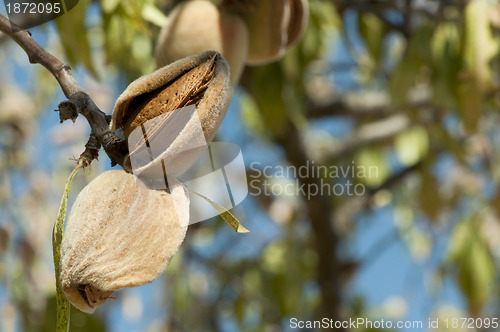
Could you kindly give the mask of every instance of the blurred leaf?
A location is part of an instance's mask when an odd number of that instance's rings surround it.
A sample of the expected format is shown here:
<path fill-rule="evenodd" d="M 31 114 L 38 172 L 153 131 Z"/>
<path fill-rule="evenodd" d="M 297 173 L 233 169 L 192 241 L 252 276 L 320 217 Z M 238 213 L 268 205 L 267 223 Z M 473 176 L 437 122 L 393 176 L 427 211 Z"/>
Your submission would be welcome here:
<path fill-rule="evenodd" d="M 463 58 L 465 66 L 465 70 L 462 76 L 464 81 L 460 86 L 459 103 L 460 111 L 464 125 L 467 131 L 471 132 L 475 131 L 480 117 L 483 110 L 484 94 L 491 88 L 492 82 L 492 74 L 489 62 L 498 51 L 500 47 L 498 39 L 493 38 L 489 20 L 485 19 L 489 14 L 492 9 L 485 0 L 476 0 L 468 3 L 465 12 L 465 31 L 463 45 L 464 45 Z"/>
<path fill-rule="evenodd" d="M 415 164 L 421 160 L 427 155 L 429 147 L 429 139 L 427 131 L 421 127 L 414 127 L 398 135 L 395 140 L 395 150 L 398 157 L 401 163 L 405 166 L 410 166 Z"/>
<path fill-rule="evenodd" d="M 166 15 L 152 3 L 146 3 L 143 8 L 142 11 L 142 16 L 145 20 L 154 24 L 159 27 L 163 27 L 166 23 L 168 19 Z"/>
<path fill-rule="evenodd" d="M 425 232 L 414 226 L 406 233 L 405 232 L 404 239 L 409 249 L 411 255 L 414 261 L 422 263 L 428 260 L 432 252 L 432 247 L 433 243 L 432 238 L 427 232 Z"/>
<path fill-rule="evenodd" d="M 461 69 L 461 47 L 460 32 L 458 27 L 455 23 L 447 22 L 443 22 L 437 26 L 431 41 L 433 64 L 433 101 L 438 105 L 442 107 L 456 107 L 459 92 L 457 83 Z"/>
<path fill-rule="evenodd" d="M 359 31 L 366 44 L 368 52 L 376 64 L 380 63 L 382 55 L 383 45 L 383 41 L 385 33 L 384 25 L 377 16 L 371 13 L 364 13 L 359 15 L 358 23 Z"/>
<path fill-rule="evenodd" d="M 89 5 L 89 0 L 81 0 L 71 11 L 59 17 L 55 21 L 64 49 L 70 63 L 73 67 L 77 64 L 83 64 L 88 71 L 97 79 L 99 76 L 94 67 L 92 60 L 92 56 L 90 44 L 87 35 L 87 30 L 85 22 L 86 12 Z"/>
<path fill-rule="evenodd" d="M 459 269 L 457 277 L 460 287 L 467 297 L 469 308 L 474 317 L 479 317 L 483 306 L 489 299 L 496 289 L 496 285 L 495 270 L 491 256 L 488 250 L 487 245 L 482 238 L 479 231 L 475 225 L 476 219 L 470 218 L 457 224 L 451 234 L 448 261 Z"/>
<path fill-rule="evenodd" d="M 265 127 L 260 113 L 258 107 L 255 102 L 251 95 L 244 93 L 240 98 L 240 109 L 243 125 L 251 132 L 259 136 L 259 137 L 263 137 L 265 133 Z"/>
<path fill-rule="evenodd" d="M 134 0 L 121 1 L 111 12 L 103 12 L 104 34 L 107 64 L 116 64 L 127 71 L 131 79 L 135 79 L 136 77 L 153 71 L 155 67 L 152 42 L 152 34 L 147 22 L 144 18 L 142 14 L 150 15 L 154 14 L 151 10 L 153 5 L 149 2 Z M 129 56 L 122 56 L 125 54 Z"/>
<path fill-rule="evenodd" d="M 340 30 L 342 26 L 342 21 L 332 3 L 320 1 L 309 1 L 309 8 L 310 14 L 308 24 L 299 46 L 306 62 L 316 59 L 322 56 L 326 49 L 327 43 L 330 42 L 333 32 Z"/>
<path fill-rule="evenodd" d="M 431 49 L 431 42 L 434 31 L 434 26 L 430 25 L 424 25 L 417 28 L 411 36 L 405 53 L 401 61 L 390 77 L 389 86 L 392 99 L 396 105 L 407 104 L 408 93 L 412 87 L 414 87 L 418 77 L 422 70 L 432 62 L 432 58 L 428 50 Z"/>
<path fill-rule="evenodd" d="M 101 0 L 101 6 L 104 13 L 109 13 L 114 12 L 120 2 L 120 0 Z"/>
<path fill-rule="evenodd" d="M 234 312 L 237 319 L 240 324 L 243 322 L 244 315 L 244 311 L 246 304 L 244 299 L 242 296 L 238 296 L 233 305 Z"/>
<path fill-rule="evenodd" d="M 430 163 L 426 162 L 422 168 L 421 173 L 420 172 L 421 177 L 420 190 L 418 195 L 419 205 L 420 207 L 427 215 L 432 221 L 437 221 L 440 212 L 443 207 L 443 203 L 441 197 L 439 189 L 439 184 L 437 180 L 433 175 L 430 168 Z"/>
<path fill-rule="evenodd" d="M 470 70 L 476 81 L 484 90 L 491 82 L 491 71 L 489 63 L 492 58 L 499 50 L 498 40 L 494 38 L 492 32 L 489 20 L 487 18 L 491 10 L 496 10 L 495 5 L 491 6 L 484 0 L 475 0 L 468 3 L 465 12 L 465 43 L 464 58 L 467 70 Z"/>
<path fill-rule="evenodd" d="M 253 79 L 251 87 L 251 92 L 260 111 L 264 123 L 267 129 L 267 132 L 275 138 L 281 137 L 284 133 L 286 129 L 284 125 L 287 121 L 287 114 L 286 114 L 284 101 L 281 97 L 283 94 L 283 88 L 285 79 L 279 63 L 275 63 L 267 66 L 256 67 L 252 69 L 253 75 Z"/>

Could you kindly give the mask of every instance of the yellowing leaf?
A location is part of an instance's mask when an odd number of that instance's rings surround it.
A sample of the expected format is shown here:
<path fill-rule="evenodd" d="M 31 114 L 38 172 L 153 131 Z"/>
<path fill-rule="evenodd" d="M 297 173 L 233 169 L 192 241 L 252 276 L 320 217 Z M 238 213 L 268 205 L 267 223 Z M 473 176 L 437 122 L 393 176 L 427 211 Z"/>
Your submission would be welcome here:
<path fill-rule="evenodd" d="M 153 4 L 149 3 L 148 3 L 146 4 L 145 4 L 142 10 L 142 16 L 145 20 L 154 24 L 159 27 L 163 27 L 166 23 L 168 19 L 166 15 Z"/>
<path fill-rule="evenodd" d="M 241 233 L 249 233 L 250 231 L 243 226 L 236 217 L 233 216 L 227 209 L 220 205 L 214 202 L 205 196 L 195 192 L 191 191 L 189 192 L 202 198 L 212 205 L 216 211 L 217 211 L 227 224 L 229 224 L 236 232 Z"/>
<path fill-rule="evenodd" d="M 121 0 L 101 0 L 101 6 L 104 13 L 109 13 L 114 12 L 117 7 L 120 1 Z"/>
<path fill-rule="evenodd" d="M 69 61 L 72 66 L 79 64 L 83 64 L 88 71 L 96 78 L 99 78 L 93 64 L 91 49 L 87 34 L 87 30 L 85 24 L 86 13 L 89 2 L 88 0 L 82 0 L 71 10 L 67 13 L 59 17 L 55 21 L 63 46 Z"/>
<path fill-rule="evenodd" d="M 477 219 L 471 218 L 457 224 L 454 229 L 450 239 L 450 245 L 448 258 L 449 262 L 458 268 L 457 278 L 460 286 L 466 297 L 469 305 L 469 309 L 473 316 L 478 316 L 483 306 L 496 291 L 495 268 L 485 240 L 481 237 L 476 225 Z"/>
<path fill-rule="evenodd" d="M 381 185 L 385 179 L 389 176 L 389 167 L 385 152 L 382 148 L 372 147 L 374 146 L 362 149 L 356 156 L 355 160 L 357 180 L 369 186 L 374 187 Z"/>
<path fill-rule="evenodd" d="M 421 127 L 414 127 L 405 132 L 402 133 L 397 136 L 395 142 L 395 150 L 398 157 L 401 162 L 404 166 L 410 166 L 415 164 L 426 156 L 428 152 L 429 146 L 429 139 L 427 131 Z"/>
<path fill-rule="evenodd" d="M 470 132 L 475 131 L 478 122 L 483 109 L 484 95 L 492 85 L 492 71 L 489 64 L 492 58 L 498 51 L 500 47 L 498 39 L 494 39 L 489 21 L 487 18 L 492 7 L 484 0 L 475 0 L 468 3 L 465 12 L 465 38 L 463 42 L 464 48 L 464 58 L 465 70 L 463 74 L 464 78 L 464 82 L 460 85 L 460 95 L 459 106 L 465 128 Z"/>
<path fill-rule="evenodd" d="M 465 11 L 465 37 L 464 48 L 465 46 L 464 58 L 467 68 L 471 70 L 476 81 L 484 87 L 490 82 L 491 76 L 491 71 L 489 67 L 489 62 L 499 49 L 499 45 L 498 40 L 494 39 L 488 17 L 490 12 L 493 8 L 484 0 L 476 0 L 469 2 Z"/>

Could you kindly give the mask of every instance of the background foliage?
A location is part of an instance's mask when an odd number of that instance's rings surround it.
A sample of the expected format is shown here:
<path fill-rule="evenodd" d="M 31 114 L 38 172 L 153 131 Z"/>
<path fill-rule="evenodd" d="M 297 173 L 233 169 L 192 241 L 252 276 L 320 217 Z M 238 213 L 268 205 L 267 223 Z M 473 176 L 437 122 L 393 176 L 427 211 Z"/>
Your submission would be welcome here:
<path fill-rule="evenodd" d="M 240 143 L 248 167 L 254 160 L 266 165 L 348 165 L 378 166 L 378 176 L 366 178 L 301 178 L 297 185 L 353 181 L 367 186 L 365 195 L 316 196 L 308 200 L 300 196 L 274 195 L 251 196 L 234 212 L 253 233 L 240 236 L 217 220 L 191 226 L 188 238 L 163 277 L 151 285 L 117 294 L 119 301 L 103 306 L 95 316 L 72 311 L 71 331 L 171 330 L 176 331 L 286 331 L 291 317 L 302 319 L 365 317 L 373 319 L 426 319 L 431 316 L 492 317 L 500 308 L 498 285 L 500 262 L 500 194 L 498 190 L 500 153 L 500 76 L 500 3 L 488 0 L 434 1 L 310 0 L 311 17 L 303 40 L 278 63 L 246 69 L 218 139 Z M 24 53 L 4 35 L 0 40 L 0 331 L 53 331 L 55 320 L 54 282 L 50 246 L 50 235 L 64 181 L 74 165 L 68 158 L 80 155 L 88 135 L 86 122 L 60 124 L 52 109 L 64 99 L 53 78 L 42 67 L 30 66 Z M 114 100 L 131 80 L 154 69 L 153 49 L 159 30 L 175 1 L 104 0 L 98 1 L 81 0 L 71 12 L 32 31 L 34 39 L 74 67 L 77 78 L 101 108 L 110 113 Z M 109 159 L 101 152 L 101 161 L 76 177 L 69 198 L 73 201 L 79 189 L 109 165 Z M 403 286 L 391 288 L 391 298 L 371 290 L 380 286 L 388 287 L 395 275 L 405 275 Z M 272 178 L 278 186 L 292 179 Z M 414 288 L 422 292 L 424 300 L 410 293 Z M 249 167 L 249 180 L 257 174 Z"/>

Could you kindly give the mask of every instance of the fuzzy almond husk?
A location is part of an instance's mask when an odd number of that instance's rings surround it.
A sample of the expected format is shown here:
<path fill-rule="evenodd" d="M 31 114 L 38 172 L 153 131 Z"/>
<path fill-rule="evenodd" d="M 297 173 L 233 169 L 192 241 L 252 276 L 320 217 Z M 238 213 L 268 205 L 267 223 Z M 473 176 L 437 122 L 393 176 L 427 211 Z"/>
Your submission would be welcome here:
<path fill-rule="evenodd" d="M 278 60 L 282 57 L 286 50 L 288 29 L 290 20 L 290 5 L 288 0 L 257 0 L 251 2 L 253 6 L 248 6 L 245 12 L 240 14 L 247 25 L 249 36 L 249 50 L 246 63 L 253 66 L 267 64 Z"/>
<path fill-rule="evenodd" d="M 122 128 L 126 138 L 136 128 L 145 122 L 161 114 L 190 105 L 195 105 L 207 142 L 212 140 L 226 113 L 232 98 L 233 90 L 229 78 L 229 68 L 227 63 L 220 53 L 213 51 L 208 51 L 197 55 L 189 56 L 157 70 L 150 74 L 142 76 L 130 84 L 117 100 L 113 112 L 111 131 Z"/>
<path fill-rule="evenodd" d="M 72 208 L 68 218 L 61 247 L 61 267 L 60 275 L 62 288 L 69 301 L 80 310 L 90 313 L 105 302 L 112 292 L 123 288 L 140 286 L 151 282 L 163 272 L 183 241 L 185 236 L 189 219 L 189 197 L 183 186 L 179 185 L 173 187 L 170 194 L 165 191 L 151 190 L 142 185 L 137 184 L 134 176 L 122 170 L 114 170 L 103 173 L 87 185 L 79 194 Z"/>
<path fill-rule="evenodd" d="M 196 127 L 201 124 L 206 144 L 211 141 L 223 120 L 232 98 L 233 92 L 229 77 L 229 69 L 227 63 L 219 53 L 213 51 L 209 51 L 198 55 L 187 57 L 164 67 L 131 83 L 118 99 L 114 109 L 111 131 L 122 128 L 127 139 L 133 130 L 150 120 L 154 119 L 178 109 L 191 105 L 196 106 L 197 119 L 190 122 L 181 130 L 176 138 L 163 153 L 155 157 L 150 166 L 145 166 L 140 169 L 134 169 L 134 174 L 139 174 L 149 169 L 155 168 L 165 158 L 174 156 L 200 137 Z M 195 160 L 196 155 L 192 154 L 186 159 Z M 189 161 L 184 162 L 185 169 L 188 165 Z M 130 148 L 131 153 L 136 149 Z M 173 174 L 178 172 L 174 169 Z"/>
<path fill-rule="evenodd" d="M 208 0 L 195 0 L 180 3 L 169 14 L 168 21 L 161 31 L 155 51 L 156 64 L 161 67 L 187 56 L 197 54 L 209 50 L 214 50 L 221 53 L 229 64 L 232 84 L 237 84 L 243 70 L 248 51 L 248 33 L 246 25 L 239 16 L 220 10 Z"/>

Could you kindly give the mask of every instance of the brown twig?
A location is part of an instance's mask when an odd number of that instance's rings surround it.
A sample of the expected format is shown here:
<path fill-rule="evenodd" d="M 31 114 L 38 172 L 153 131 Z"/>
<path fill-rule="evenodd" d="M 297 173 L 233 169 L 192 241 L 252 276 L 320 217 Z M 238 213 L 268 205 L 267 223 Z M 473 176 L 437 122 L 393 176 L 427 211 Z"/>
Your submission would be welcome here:
<path fill-rule="evenodd" d="M 80 113 L 86 118 L 91 128 L 91 137 L 89 143 L 93 137 L 99 142 L 94 142 L 87 147 L 81 158 L 86 158 L 90 165 L 91 160 L 87 158 L 97 158 L 98 150 L 101 144 L 114 165 L 118 164 L 124 167 L 124 162 L 125 158 L 128 154 L 128 148 L 126 142 L 118 138 L 117 136 L 110 132 L 106 115 L 98 108 L 90 97 L 79 85 L 71 74 L 71 68 L 49 53 L 31 38 L 31 34 L 27 31 L 17 26 L 5 17 L 0 14 L 0 30 L 22 47 L 28 56 L 30 64 L 40 64 L 53 74 L 68 100 L 59 105 L 60 118 L 62 122 L 69 119 L 74 120 Z"/>

